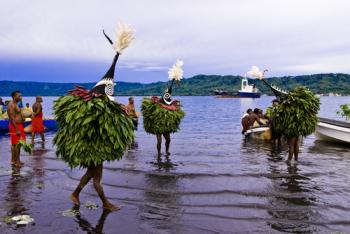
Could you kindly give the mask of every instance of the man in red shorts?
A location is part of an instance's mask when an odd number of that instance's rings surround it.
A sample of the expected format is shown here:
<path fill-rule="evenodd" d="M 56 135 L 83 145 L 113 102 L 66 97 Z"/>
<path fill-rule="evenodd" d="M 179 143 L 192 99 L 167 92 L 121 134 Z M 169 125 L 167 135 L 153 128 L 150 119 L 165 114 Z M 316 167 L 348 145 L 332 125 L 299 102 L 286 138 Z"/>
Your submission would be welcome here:
<path fill-rule="evenodd" d="M 24 119 L 22 115 L 21 110 L 18 106 L 18 101 L 19 103 L 22 99 L 21 94 L 19 91 L 14 91 L 11 95 L 13 100 L 8 104 L 8 106 L 7 113 L 10 121 L 9 124 L 9 129 L 11 141 L 11 164 L 17 167 L 21 167 L 24 165 L 20 160 L 20 147 L 17 147 L 17 143 L 18 144 L 20 140 L 26 140 L 26 137 L 24 132 L 23 123 Z"/>
<path fill-rule="evenodd" d="M 43 114 L 42 109 L 42 101 L 43 101 L 41 96 L 37 96 L 36 98 L 36 102 L 33 105 L 33 110 L 32 127 L 32 145 L 34 145 L 34 142 L 35 134 L 38 133 L 41 135 L 42 143 L 44 144 L 45 139 L 44 134 Z"/>

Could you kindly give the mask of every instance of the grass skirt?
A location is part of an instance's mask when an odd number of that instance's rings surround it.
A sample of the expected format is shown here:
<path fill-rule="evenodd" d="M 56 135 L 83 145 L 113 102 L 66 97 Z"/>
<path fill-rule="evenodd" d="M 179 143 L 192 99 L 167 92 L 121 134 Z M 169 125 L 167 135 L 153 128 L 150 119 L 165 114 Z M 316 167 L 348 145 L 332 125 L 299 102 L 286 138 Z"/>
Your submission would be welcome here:
<path fill-rule="evenodd" d="M 99 165 L 105 161 L 112 161 L 121 159 L 126 148 L 132 141 L 134 137 L 132 119 L 128 117 L 121 105 L 111 101 L 105 96 L 99 97 L 95 97 L 87 101 L 80 97 L 68 95 L 59 98 L 54 105 L 54 112 L 59 128 L 54 138 L 54 143 L 56 146 L 56 152 L 57 156 L 69 164 L 70 167 L 88 167 L 91 165 Z"/>
<path fill-rule="evenodd" d="M 164 105 L 154 100 L 154 98 L 150 99 L 144 98 L 142 102 L 142 108 L 143 122 L 144 128 L 147 133 L 153 134 L 174 133 L 178 131 L 180 123 L 185 114 L 178 103 L 175 100 L 177 106 L 176 110 L 170 110 L 163 107 Z"/>

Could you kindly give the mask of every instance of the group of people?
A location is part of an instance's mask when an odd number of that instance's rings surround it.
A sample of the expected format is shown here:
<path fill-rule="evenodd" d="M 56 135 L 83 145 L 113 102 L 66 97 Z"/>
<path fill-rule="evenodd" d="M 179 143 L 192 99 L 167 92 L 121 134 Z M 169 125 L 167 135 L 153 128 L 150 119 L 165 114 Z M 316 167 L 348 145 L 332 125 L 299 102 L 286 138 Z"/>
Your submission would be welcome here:
<path fill-rule="evenodd" d="M 123 50 L 128 47 L 133 38 L 133 30 L 126 25 L 120 25 L 115 43 L 103 32 L 108 41 L 113 47 L 116 53 L 113 58 L 112 64 L 100 81 L 90 90 L 78 86 L 54 102 L 54 110 L 55 117 L 58 124 L 58 129 L 53 140 L 56 147 L 56 156 L 63 160 L 72 168 L 86 168 L 86 172 L 82 177 L 77 187 L 70 196 L 75 205 L 80 205 L 79 194 L 89 181 L 93 179 L 93 184 L 103 204 L 103 208 L 114 211 L 121 208 L 109 202 L 105 195 L 101 184 L 103 168 L 103 163 L 121 159 L 126 149 L 134 141 L 134 131 L 137 127 L 138 122 L 133 99 L 130 97 L 128 106 L 119 103 L 114 100 L 114 74 L 116 63 Z M 242 119 L 243 133 L 256 123 L 259 125 L 270 124 L 277 133 L 287 137 L 290 141 L 290 152 L 295 155 L 295 160 L 297 160 L 298 137 L 311 134 L 315 127 L 317 120 L 316 115 L 319 108 L 319 100 L 307 88 L 300 88 L 291 91 L 287 96 L 280 97 L 278 105 L 273 108 L 272 115 L 270 110 L 264 114 L 261 110 L 248 110 L 246 116 Z M 172 99 L 172 91 L 174 83 L 179 83 L 183 75 L 182 66 L 184 62 L 178 60 L 174 66 L 168 72 L 170 83 L 161 97 L 143 98 L 141 107 L 143 118 L 143 123 L 145 131 L 156 136 L 158 157 L 161 157 L 161 148 L 162 138 L 165 138 L 166 157 L 170 155 L 170 134 L 178 131 L 180 123 L 185 114 L 181 107 L 180 102 Z M 18 104 L 22 99 L 20 91 L 15 91 L 11 94 L 13 99 L 6 108 L 10 121 L 9 126 L 11 138 L 12 150 L 11 162 L 16 166 L 23 166 L 19 159 L 20 147 L 16 147 L 20 140 L 25 140 L 23 125 L 24 118 Z M 32 121 L 34 125 L 42 121 L 42 97 L 38 97 L 33 107 L 34 116 Z M 256 71 L 257 77 L 267 83 L 263 78 L 264 72 Z M 295 103 L 292 113 L 288 111 L 286 106 L 290 107 L 291 103 Z M 292 122 L 296 127 L 290 127 Z M 33 126 L 35 132 L 37 127 Z M 296 111 L 299 115 L 295 115 Z"/>
<path fill-rule="evenodd" d="M 117 205 L 112 204 L 105 195 L 101 183 L 103 168 L 103 163 L 121 159 L 125 151 L 134 141 L 134 132 L 138 124 L 138 114 L 135 110 L 133 97 L 129 99 L 129 104 L 125 106 L 114 99 L 114 76 L 116 63 L 122 53 L 129 45 L 133 38 L 133 30 L 127 25 L 121 24 L 115 41 L 111 40 L 107 34 L 103 32 L 107 40 L 113 47 L 116 52 L 111 65 L 105 74 L 91 90 L 78 86 L 54 102 L 54 114 L 59 127 L 53 139 L 56 148 L 56 156 L 63 160 L 72 168 L 86 168 L 86 172 L 82 177 L 78 185 L 69 197 L 75 205 L 80 206 L 79 194 L 90 180 L 93 180 L 93 185 L 103 204 L 103 208 L 113 211 L 120 209 Z M 166 142 L 166 155 L 169 156 L 170 134 L 176 132 L 184 115 L 179 102 L 171 99 L 172 89 L 174 82 L 179 82 L 183 73 L 181 67 L 183 63 L 179 60 L 169 71 L 170 84 L 161 97 L 143 98 L 142 105 L 143 124 L 146 132 L 157 136 L 157 148 L 158 156 L 161 156 L 161 140 L 164 135 Z"/>
<path fill-rule="evenodd" d="M 253 66 L 251 71 L 247 73 L 260 80 L 269 87 L 276 97 L 273 101 L 273 107 L 267 109 L 265 116 L 258 109 L 252 113 L 250 109 L 247 114 L 242 118 L 242 124 L 243 128 L 242 133 L 245 134 L 249 128 L 253 128 L 256 122 L 258 127 L 262 123 L 261 116 L 267 117 L 270 129 L 264 133 L 269 132 L 271 137 L 268 137 L 276 144 L 280 143 L 282 137 L 287 140 L 289 146 L 288 157 L 288 161 L 294 160 L 297 161 L 299 152 L 299 142 L 300 138 L 309 135 L 314 132 L 318 121 L 317 114 L 320 108 L 320 100 L 314 93 L 307 88 L 302 86 L 294 88 L 288 92 L 282 90 L 269 84 L 264 77 L 267 70 L 261 71 L 258 67 Z"/>
<path fill-rule="evenodd" d="M 242 127 L 242 134 L 247 134 L 247 130 L 258 127 L 263 126 L 270 126 L 272 122 L 272 111 L 274 106 L 275 108 L 278 104 L 278 100 L 274 99 L 272 102 L 272 107 L 267 107 L 265 113 L 264 113 L 262 109 L 256 108 L 253 110 L 249 108 L 246 112 L 242 117 L 241 121 Z"/>
<path fill-rule="evenodd" d="M 9 124 L 9 131 L 11 142 L 11 164 L 17 167 L 21 167 L 25 164 L 20 160 L 20 148 L 21 143 L 26 141 L 26 137 L 23 123 L 28 117 L 31 118 L 32 123 L 31 127 L 32 137 L 32 145 L 34 145 L 35 134 L 40 134 L 43 143 L 45 142 L 44 129 L 43 118 L 42 97 L 38 96 L 31 109 L 28 102 L 25 108 L 21 108 L 19 104 L 22 102 L 22 96 L 20 91 L 13 91 L 11 94 L 12 98 L 12 102 L 11 100 L 6 107 L 6 115 L 8 116 Z"/>

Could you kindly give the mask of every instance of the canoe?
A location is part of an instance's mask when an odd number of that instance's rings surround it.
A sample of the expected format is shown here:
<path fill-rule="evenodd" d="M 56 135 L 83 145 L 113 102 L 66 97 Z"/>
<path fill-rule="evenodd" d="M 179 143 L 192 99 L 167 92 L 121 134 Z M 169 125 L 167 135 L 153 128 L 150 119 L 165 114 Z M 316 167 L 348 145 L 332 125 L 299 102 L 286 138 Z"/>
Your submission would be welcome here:
<path fill-rule="evenodd" d="M 348 122 L 329 119 L 320 117 L 318 123 L 316 127 L 315 135 L 318 140 L 333 142 L 343 143 L 350 144 L 350 123 Z"/>
<path fill-rule="evenodd" d="M 246 137 L 249 137 L 257 139 L 269 141 L 272 137 L 271 136 L 271 131 L 269 127 L 267 126 L 258 126 L 260 127 L 256 127 L 248 129 L 246 133 L 245 134 Z"/>
<path fill-rule="evenodd" d="M 59 128 L 58 127 L 56 120 L 52 119 L 44 119 L 43 122 L 44 122 L 45 130 L 48 131 L 55 131 Z M 0 120 L 0 132 L 7 132 L 9 131 L 8 127 L 9 123 L 9 120 Z M 32 122 L 33 121 L 25 121 L 24 124 L 24 128 L 30 129 L 29 125 L 30 126 Z"/>

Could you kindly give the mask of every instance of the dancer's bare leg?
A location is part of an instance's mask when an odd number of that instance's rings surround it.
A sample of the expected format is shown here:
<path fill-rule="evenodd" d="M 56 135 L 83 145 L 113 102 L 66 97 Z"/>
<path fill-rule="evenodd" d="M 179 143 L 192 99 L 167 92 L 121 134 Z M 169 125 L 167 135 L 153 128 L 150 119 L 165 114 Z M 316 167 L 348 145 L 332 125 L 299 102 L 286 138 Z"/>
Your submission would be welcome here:
<path fill-rule="evenodd" d="M 42 133 L 40 133 L 43 144 L 45 141 L 45 137 L 43 131 Z"/>
<path fill-rule="evenodd" d="M 16 152 L 16 146 L 18 145 L 11 145 L 11 165 L 14 165 L 16 162 L 16 154 L 15 156 Z"/>
<path fill-rule="evenodd" d="M 166 155 L 170 155 L 170 150 L 169 152 L 171 139 L 170 137 L 170 133 L 164 133 L 163 135 L 166 141 L 165 143 L 166 149 Z"/>
<path fill-rule="evenodd" d="M 156 134 L 157 140 L 157 149 L 158 157 L 162 156 L 161 155 L 161 146 L 162 138 L 161 134 Z"/>
<path fill-rule="evenodd" d="M 294 157 L 295 161 L 298 161 L 299 145 L 299 137 L 296 137 L 296 139 L 294 145 Z"/>
<path fill-rule="evenodd" d="M 15 164 L 13 164 L 17 167 L 23 167 L 24 165 L 24 163 L 20 161 L 20 147 L 17 146 L 19 145 L 15 145 L 14 156 Z"/>
<path fill-rule="evenodd" d="M 295 139 L 296 141 L 295 137 L 291 137 L 293 138 L 288 139 L 289 149 L 288 155 L 288 159 L 290 162 L 293 158 L 294 152 L 295 146 L 294 148 L 295 143 Z"/>
<path fill-rule="evenodd" d="M 79 184 L 75 190 L 70 196 L 70 198 L 76 205 L 80 205 L 79 195 L 82 189 L 83 189 L 93 176 L 94 167 L 89 167 L 86 172 L 81 179 Z"/>
<path fill-rule="evenodd" d="M 96 190 L 103 204 L 103 208 L 112 211 L 116 211 L 120 209 L 120 207 L 112 204 L 112 203 L 109 202 L 104 193 L 103 188 L 101 184 L 102 174 L 103 169 L 103 165 L 102 164 L 95 167 L 93 177 L 93 183 Z"/>
<path fill-rule="evenodd" d="M 33 131 L 32 134 L 31 133 L 32 136 L 32 140 L 31 138 L 32 142 L 32 145 L 34 145 L 35 133 Z"/>

